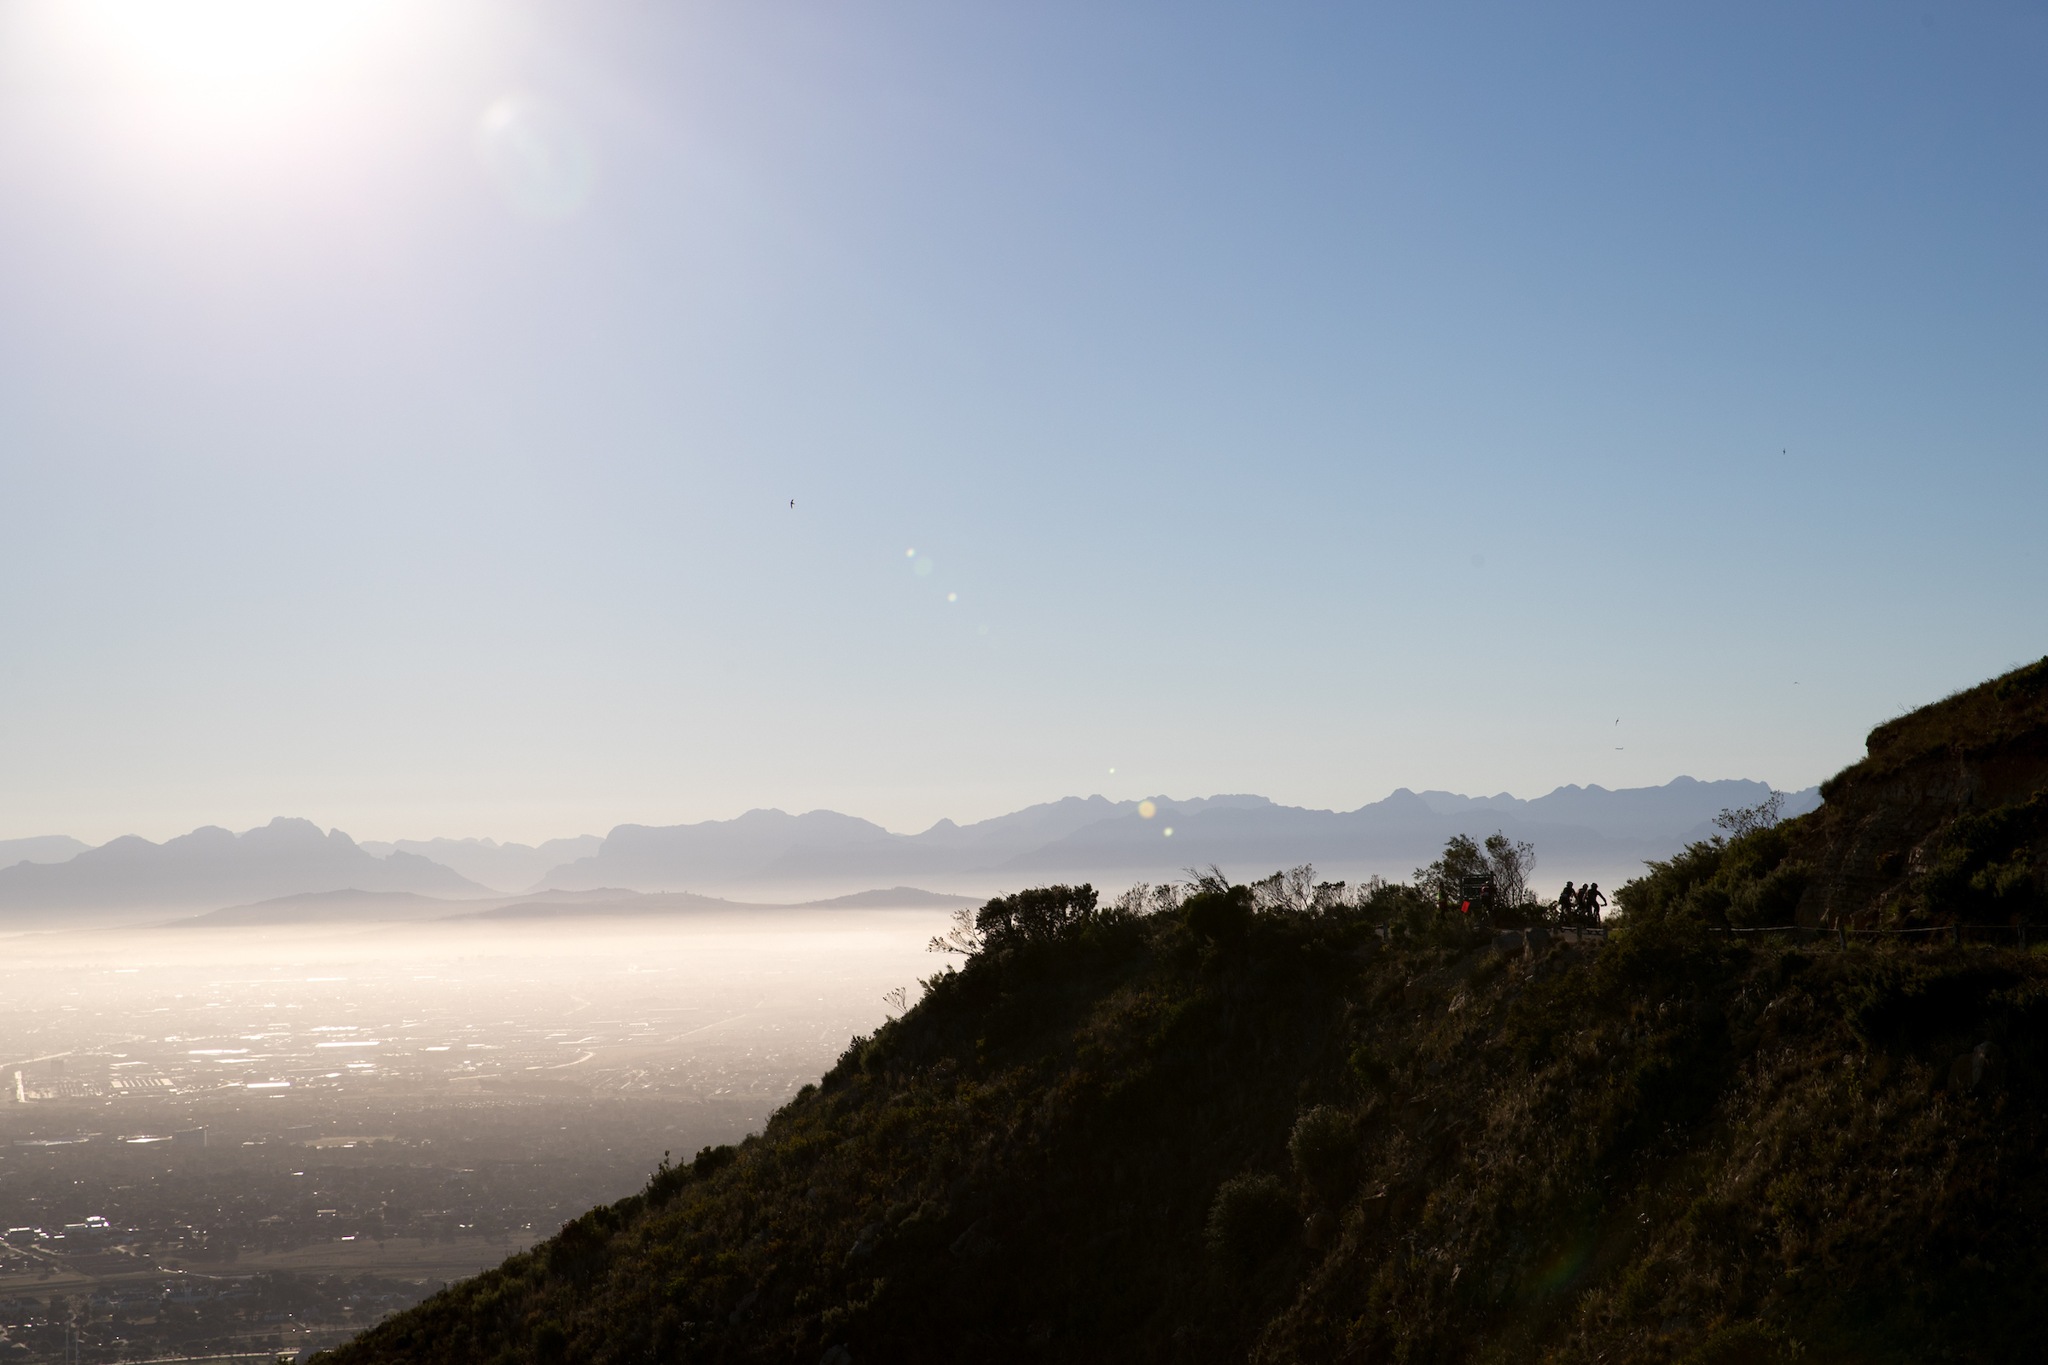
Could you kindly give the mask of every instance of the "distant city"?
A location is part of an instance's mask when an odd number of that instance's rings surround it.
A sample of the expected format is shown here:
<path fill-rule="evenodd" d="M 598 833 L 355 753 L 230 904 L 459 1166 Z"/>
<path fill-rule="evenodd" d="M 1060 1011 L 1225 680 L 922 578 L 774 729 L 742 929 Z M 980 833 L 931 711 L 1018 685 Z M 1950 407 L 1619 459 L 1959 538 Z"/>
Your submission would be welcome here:
<path fill-rule="evenodd" d="M 946 911 L 849 909 L 703 913 L 644 927 L 618 921 L 568 934 L 548 921 L 474 919 L 457 924 L 141 926 L 10 935 L 0 959 L 0 1362 L 18 1345 L 33 1359 L 103 1359 L 289 1351 L 330 1344 L 644 1183 L 661 1154 L 739 1138 L 887 1013 L 884 995 L 933 970 L 923 946 Z"/>

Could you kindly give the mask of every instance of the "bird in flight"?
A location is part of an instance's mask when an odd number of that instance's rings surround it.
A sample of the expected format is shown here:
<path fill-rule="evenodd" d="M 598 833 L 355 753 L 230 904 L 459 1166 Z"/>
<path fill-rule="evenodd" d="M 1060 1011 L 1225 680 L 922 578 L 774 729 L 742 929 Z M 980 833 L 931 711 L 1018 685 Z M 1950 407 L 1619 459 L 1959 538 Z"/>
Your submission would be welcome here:
<path fill-rule="evenodd" d="M 789 506 L 792 511 L 795 508 L 796 504 L 794 499 L 790 499 Z"/>

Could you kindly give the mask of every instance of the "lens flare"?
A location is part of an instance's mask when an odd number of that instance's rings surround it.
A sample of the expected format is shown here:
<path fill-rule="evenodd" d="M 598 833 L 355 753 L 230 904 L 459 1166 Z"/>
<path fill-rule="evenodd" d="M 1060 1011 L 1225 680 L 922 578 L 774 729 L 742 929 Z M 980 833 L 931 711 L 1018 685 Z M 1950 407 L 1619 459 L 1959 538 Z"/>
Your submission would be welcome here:
<path fill-rule="evenodd" d="M 596 168 L 591 148 L 565 110 L 527 96 L 509 96 L 492 103 L 479 123 L 480 149 L 489 172 L 513 207 L 523 214 L 542 219 L 560 219 L 575 215 L 588 201 L 595 184 Z"/>
<path fill-rule="evenodd" d="M 1155 803 L 1149 799 L 1140 801 L 1136 811 L 1142 819 L 1151 820 L 1157 813 L 1157 808 Z"/>

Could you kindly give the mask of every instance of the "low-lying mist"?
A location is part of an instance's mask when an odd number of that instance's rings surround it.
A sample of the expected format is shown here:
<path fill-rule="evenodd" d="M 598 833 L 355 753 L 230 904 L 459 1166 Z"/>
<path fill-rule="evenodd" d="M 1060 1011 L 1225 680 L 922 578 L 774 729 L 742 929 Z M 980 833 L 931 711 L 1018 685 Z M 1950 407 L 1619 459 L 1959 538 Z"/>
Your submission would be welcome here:
<path fill-rule="evenodd" d="M 639 1187 L 661 1158 L 739 1137 L 835 1060 L 849 1040 L 918 998 L 917 979 L 938 967 L 924 945 L 948 920 L 940 910 L 714 910 L 634 917 L 259 927 L 167 926 L 16 934 L 0 940 L 0 1231 L 0 1298 L 47 1314 L 52 1295 L 117 1294 L 277 1295 L 262 1330 L 277 1335 L 275 1311 L 292 1314 L 282 1343 L 323 1344 L 551 1232 L 566 1218 Z M 223 1348 L 241 1342 L 161 1314 L 159 1349 Z"/>
<path fill-rule="evenodd" d="M 48 1101 L 66 1101 L 64 1116 L 122 1126 L 141 1098 L 257 1102 L 286 1110 L 308 1100 L 375 1102 L 403 1095 L 459 1101 L 482 1094 L 651 1095 L 694 1100 L 743 1095 L 769 1105 L 830 1063 L 852 1033 L 872 1028 L 887 1012 L 883 994 L 933 970 L 923 945 L 946 917 L 936 910 L 692 912 L 649 918 L 223 928 L 168 927 L 18 935 L 0 942 L 0 1065 L 17 1125 Z"/>

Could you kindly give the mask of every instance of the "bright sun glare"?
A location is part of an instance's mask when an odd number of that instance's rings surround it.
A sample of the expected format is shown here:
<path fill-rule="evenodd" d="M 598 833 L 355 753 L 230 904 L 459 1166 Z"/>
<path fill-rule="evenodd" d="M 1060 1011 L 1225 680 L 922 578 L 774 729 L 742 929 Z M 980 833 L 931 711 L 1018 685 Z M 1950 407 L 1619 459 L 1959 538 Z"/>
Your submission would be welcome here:
<path fill-rule="evenodd" d="M 77 0 L 65 9 L 76 36 L 104 49 L 135 76 L 177 94 L 182 101 L 223 111 L 291 96 L 313 81 L 337 70 L 392 28 L 400 7 L 392 0 Z"/>

